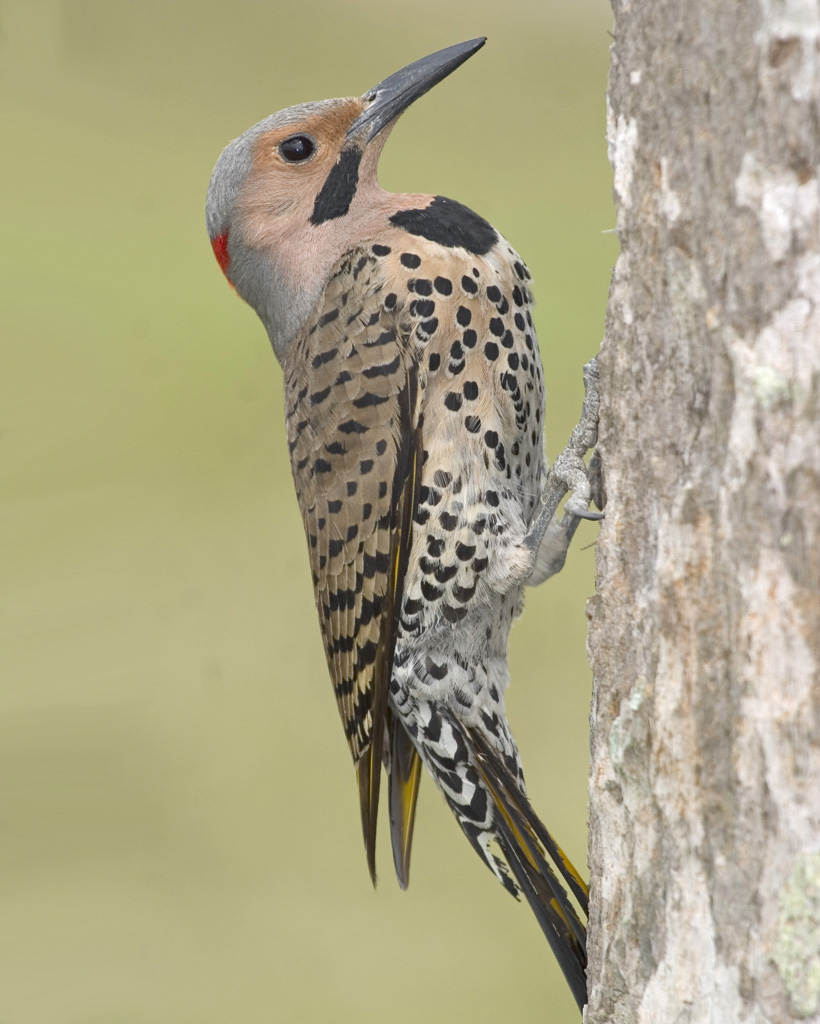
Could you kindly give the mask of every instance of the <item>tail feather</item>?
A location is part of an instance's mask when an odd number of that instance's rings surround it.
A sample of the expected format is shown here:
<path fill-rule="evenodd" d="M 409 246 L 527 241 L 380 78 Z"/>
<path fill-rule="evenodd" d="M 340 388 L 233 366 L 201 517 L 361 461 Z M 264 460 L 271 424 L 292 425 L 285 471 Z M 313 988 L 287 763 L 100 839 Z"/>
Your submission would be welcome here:
<path fill-rule="evenodd" d="M 520 889 L 532 909 L 580 1008 L 586 1004 L 586 945 L 585 926 L 571 902 L 569 894 L 546 860 L 545 853 L 551 858 L 586 916 L 589 891 L 580 876 L 533 810 L 514 776 L 478 730 L 469 731 L 479 772 L 498 812 L 495 821 L 499 846 Z"/>
<path fill-rule="evenodd" d="M 415 748 L 436 782 L 469 841 L 498 880 L 516 897 L 522 894 L 528 902 L 580 1008 L 586 1004 L 586 933 L 584 919 L 587 915 L 588 892 L 583 880 L 535 813 L 524 791 L 515 745 L 505 723 L 497 716 L 487 723 L 503 750 L 500 754 L 490 736 L 480 727 L 470 727 L 448 709 L 432 702 L 425 705 L 423 722 L 403 750 L 391 728 L 389 771 L 391 791 L 391 828 L 399 883 L 406 884 L 416 794 L 418 761 L 406 755 Z"/>
<path fill-rule="evenodd" d="M 538 888 L 547 894 L 548 902 L 557 906 L 566 927 L 570 928 L 585 953 L 586 941 L 585 928 L 569 900 L 568 895 L 555 873 L 544 858 L 537 841 L 530 833 L 528 822 L 523 819 L 518 808 L 511 804 L 506 793 L 484 776 L 485 782 L 490 790 L 496 807 L 501 815 L 495 820 L 505 841 L 502 845 L 514 849 L 517 855 L 533 874 L 542 883 Z"/>
<path fill-rule="evenodd" d="M 421 759 L 409 736 L 398 718 L 388 711 L 388 747 L 389 751 L 388 776 L 389 812 L 391 837 L 395 870 L 400 887 L 406 889 L 409 882 L 409 868 L 416 804 L 421 773 Z"/>
<path fill-rule="evenodd" d="M 360 800 L 360 809 L 368 868 L 373 886 L 375 887 L 377 878 L 376 871 L 376 828 L 380 788 L 381 749 L 373 750 L 377 745 L 374 738 L 374 743 L 363 753 L 356 765 L 356 769 Z"/>
<path fill-rule="evenodd" d="M 480 731 L 471 728 L 470 733 L 481 767 L 485 767 L 485 782 L 487 770 L 501 784 L 498 788 L 512 808 L 516 809 L 516 814 L 526 825 L 526 830 L 537 839 L 554 862 L 584 914 L 588 916 L 588 887 L 571 862 L 535 813 L 526 795 L 522 792 L 516 779 Z"/>
<path fill-rule="evenodd" d="M 579 1008 L 583 1009 L 587 1001 L 585 946 L 579 942 L 564 913 L 543 877 L 530 863 L 519 844 L 508 822 L 502 818 L 499 822 L 499 845 L 516 880 L 539 924 L 561 969 Z"/>

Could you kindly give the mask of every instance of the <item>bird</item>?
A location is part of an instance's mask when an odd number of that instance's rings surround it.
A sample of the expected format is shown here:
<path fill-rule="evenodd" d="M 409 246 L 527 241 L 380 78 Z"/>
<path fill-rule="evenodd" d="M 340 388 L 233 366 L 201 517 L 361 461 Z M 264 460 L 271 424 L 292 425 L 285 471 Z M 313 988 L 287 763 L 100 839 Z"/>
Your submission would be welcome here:
<path fill-rule="evenodd" d="M 490 222 L 457 201 L 439 195 L 387 193 L 378 183 L 377 166 L 383 146 L 401 113 L 484 46 L 484 36 L 440 50 L 408 65 L 359 96 L 303 103 L 276 112 L 238 136 L 220 154 L 207 187 L 206 222 L 213 251 L 226 279 L 263 322 L 283 373 L 288 452 L 307 542 L 315 598 L 332 686 L 356 770 L 368 868 L 376 884 L 375 844 L 382 768 L 386 771 L 389 823 L 397 882 L 406 889 L 421 768 L 431 775 L 471 845 L 505 888 L 529 902 L 580 1008 L 585 1002 L 587 885 L 534 812 L 527 795 L 521 761 L 505 712 L 508 636 L 525 590 L 549 574 L 545 518 L 539 511 L 547 473 L 543 438 L 544 380 L 532 315 L 532 277 L 524 261 Z"/>

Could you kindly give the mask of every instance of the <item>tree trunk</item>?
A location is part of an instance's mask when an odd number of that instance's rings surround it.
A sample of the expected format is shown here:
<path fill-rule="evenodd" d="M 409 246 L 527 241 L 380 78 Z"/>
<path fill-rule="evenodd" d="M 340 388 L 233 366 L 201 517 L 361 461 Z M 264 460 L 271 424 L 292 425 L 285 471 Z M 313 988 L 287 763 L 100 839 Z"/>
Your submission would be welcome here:
<path fill-rule="evenodd" d="M 816 0 L 614 0 L 615 31 L 609 92 L 609 135 L 621 249 L 612 282 L 600 369 L 602 400 L 600 442 L 608 504 L 598 548 L 598 588 L 590 609 L 590 650 L 595 679 L 592 721 L 590 991 L 587 1024 L 661 1024 L 820 1021 L 820 263 L 818 184 L 820 165 L 820 12 Z"/>

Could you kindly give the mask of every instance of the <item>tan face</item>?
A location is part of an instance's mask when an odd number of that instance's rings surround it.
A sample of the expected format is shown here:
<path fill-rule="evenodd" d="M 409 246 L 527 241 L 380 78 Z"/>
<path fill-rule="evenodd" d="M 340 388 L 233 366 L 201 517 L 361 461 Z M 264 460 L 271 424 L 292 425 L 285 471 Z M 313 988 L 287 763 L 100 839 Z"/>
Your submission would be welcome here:
<path fill-rule="evenodd" d="M 373 96 L 322 101 L 285 109 L 254 126 L 224 149 L 210 181 L 207 209 L 208 228 L 214 253 L 228 281 L 263 319 L 278 355 L 308 314 L 340 256 L 361 238 L 369 237 L 404 202 L 414 202 L 412 196 L 390 197 L 377 185 L 378 158 L 393 124 L 384 124 L 372 139 L 368 137 L 372 125 L 352 127 L 373 104 Z"/>
<path fill-rule="evenodd" d="M 336 165 L 345 142 L 348 128 L 366 107 L 359 98 L 339 99 L 333 107 L 303 119 L 265 132 L 255 140 L 250 171 L 240 190 L 236 210 L 242 223 L 251 229 L 244 242 L 254 247 L 260 240 L 252 229 L 275 218 L 295 216 L 306 221 L 310 219 L 316 199 Z"/>

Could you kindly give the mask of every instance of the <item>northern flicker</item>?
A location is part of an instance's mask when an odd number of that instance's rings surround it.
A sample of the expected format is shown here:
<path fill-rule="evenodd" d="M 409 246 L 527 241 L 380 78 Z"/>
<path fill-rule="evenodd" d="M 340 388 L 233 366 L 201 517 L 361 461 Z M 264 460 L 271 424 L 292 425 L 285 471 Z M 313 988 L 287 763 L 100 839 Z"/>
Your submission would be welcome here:
<path fill-rule="evenodd" d="M 547 577 L 563 559 L 549 549 L 551 515 L 542 502 L 547 475 L 542 436 L 545 386 L 531 312 L 530 272 L 515 251 L 487 221 L 456 201 L 440 196 L 385 193 L 377 182 L 377 162 L 387 136 L 402 111 L 481 48 L 482 38 L 439 51 L 400 70 L 359 97 L 300 104 L 271 115 L 226 146 L 213 171 L 207 198 L 207 228 L 216 257 L 228 281 L 262 319 L 283 370 L 288 448 L 309 551 L 315 595 L 332 683 L 356 768 L 368 865 L 375 882 L 375 837 L 382 762 L 387 771 L 390 826 L 397 880 L 406 887 L 421 765 L 430 772 L 471 844 L 508 891 L 522 892 L 534 910 L 580 1007 L 585 1001 L 585 886 L 528 803 L 519 755 L 505 716 L 508 633 L 522 605 L 523 586 Z M 588 503 L 582 494 L 574 525 Z"/>

